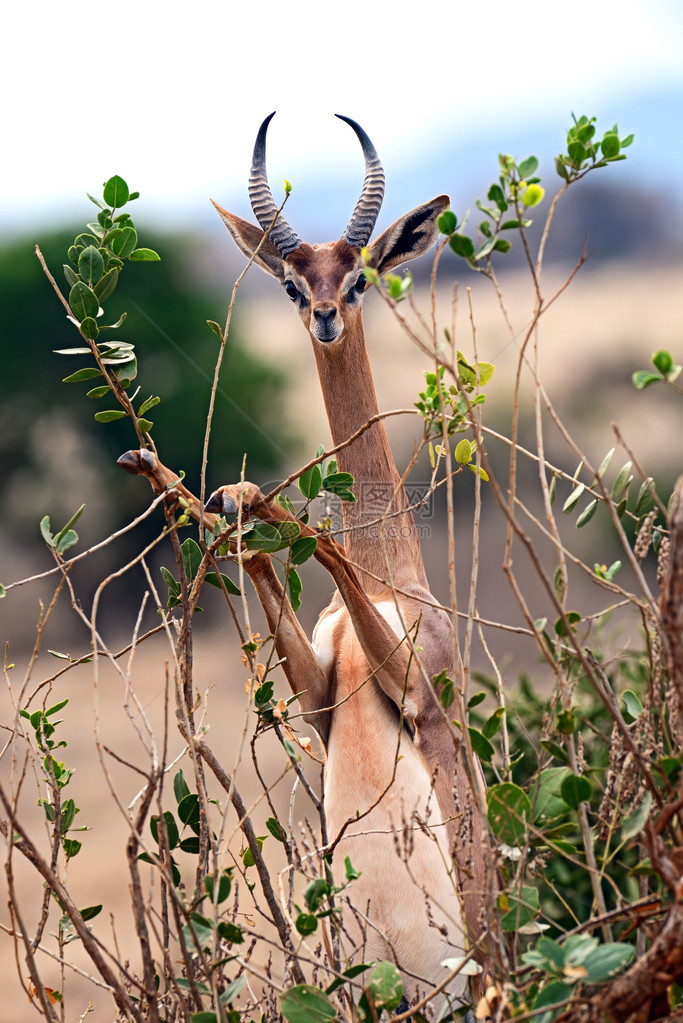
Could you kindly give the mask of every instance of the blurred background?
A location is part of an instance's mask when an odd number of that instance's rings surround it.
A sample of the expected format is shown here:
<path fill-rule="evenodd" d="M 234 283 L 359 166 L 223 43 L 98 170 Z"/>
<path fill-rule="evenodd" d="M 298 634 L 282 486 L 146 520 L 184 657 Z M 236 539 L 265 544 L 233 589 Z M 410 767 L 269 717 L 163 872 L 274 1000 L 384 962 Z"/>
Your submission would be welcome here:
<path fill-rule="evenodd" d="M 616 122 L 621 136 L 636 135 L 626 161 L 596 172 L 571 190 L 560 205 L 547 252 L 546 294 L 551 294 L 576 264 L 586 238 L 591 257 L 544 322 L 541 339 L 542 376 L 561 416 L 595 464 L 614 442 L 609 421 L 616 419 L 650 473 L 670 485 L 682 466 L 680 416 L 674 396 L 658 387 L 636 394 L 630 378 L 662 346 L 681 359 L 683 189 L 683 10 L 676 1 L 578 0 L 568 8 L 546 0 L 520 10 L 499 0 L 480 5 L 399 2 L 348 7 L 317 3 L 203 4 L 192 9 L 155 2 L 104 7 L 73 0 L 67 7 L 31 2 L 6 13 L 0 80 L 4 101 L 0 194 L 0 580 L 5 584 L 51 567 L 37 524 L 46 513 L 58 529 L 83 501 L 80 550 L 108 535 L 146 507 L 150 492 L 116 468 L 116 457 L 135 442 L 126 423 L 97 424 L 83 385 L 60 383 L 77 365 L 51 353 L 78 342 L 33 253 L 38 243 L 59 283 L 67 246 L 95 212 L 87 197 L 117 172 L 142 196 L 131 209 L 142 243 L 162 254 L 160 264 L 128 266 L 108 311 L 129 313 L 121 336 L 138 346 L 142 392 L 160 394 L 153 435 L 164 460 L 196 487 L 217 342 L 205 320 L 225 321 L 231 288 L 244 263 L 208 200 L 251 220 L 246 184 L 254 138 L 264 115 L 277 108 L 268 137 L 268 172 L 276 199 L 285 176 L 294 186 L 285 216 L 307 242 L 331 240 L 342 233 L 361 189 L 364 168 L 356 139 L 334 112 L 357 118 L 377 147 L 388 181 L 378 232 L 420 202 L 447 191 L 460 219 L 496 178 L 498 153 L 538 157 L 546 198 L 532 213 L 538 226 L 560 181 L 553 168 L 573 115 L 596 116 L 599 136 Z M 210 451 L 209 488 L 238 479 L 246 451 L 246 475 L 263 486 L 298 468 L 329 438 L 310 346 L 296 313 L 273 280 L 253 268 L 242 284 L 217 399 Z M 490 287 L 447 253 L 442 263 L 439 314 L 449 324 L 452 284 L 458 280 L 458 347 L 472 352 L 466 288 L 471 288 L 479 356 L 497 365 L 486 408 L 487 423 L 504 433 L 509 427 L 509 394 L 517 356 Z M 377 295 L 368 294 L 365 319 L 380 408 L 409 407 L 421 389 L 426 360 L 409 342 Z M 228 684 L 242 701 L 242 677 L 234 684 L 231 630 L 217 595 L 210 595 L 199 635 L 198 687 L 229 678 L 214 696 L 225 721 L 233 715 Z M 41 605 L 50 601 L 55 582 L 49 580 L 15 589 L 0 605 L 2 637 L 23 672 Z M 494 507 L 484 507 L 480 613 L 516 625 L 522 618 L 500 578 L 501 528 Z M 106 639 L 115 645 L 129 637 L 146 583 L 139 571 L 107 586 L 99 616 Z M 532 291 L 517 242 L 497 265 L 513 326 L 521 334 L 531 315 Z M 88 631 L 62 598 L 44 645 L 79 655 L 88 649 Z M 73 756 L 84 773 L 92 764 L 90 677 L 84 668 L 77 687 L 84 720 L 67 721 Z M 438 505 L 420 525 L 434 591 L 446 598 L 442 514 Z M 153 717 L 161 702 L 163 650 L 139 654 L 135 667 L 141 702 Z M 108 742 L 134 759 L 138 741 L 121 708 L 120 679 L 106 689 Z M 131 552 L 125 540 L 73 572 L 86 610 L 97 583 Z M 330 591 L 329 581 L 306 569 L 303 620 L 309 631 Z M 392 422 L 391 441 L 400 469 L 412 455 L 415 422 Z M 99 825 L 93 848 L 111 846 L 107 805 L 93 789 L 88 822 Z M 582 542 L 589 563 L 619 556 L 597 530 Z M 514 641 L 495 635 L 491 644 L 515 679 Z M 471 485 L 458 488 L 458 520 L 470 530 Z M 576 463 L 551 435 L 546 454 L 572 473 Z M 414 267 L 418 300 L 425 307 L 430 258 Z M 160 530 L 160 515 L 135 533 L 134 550 Z M 463 602 L 469 585 L 469 532 L 461 548 Z M 34 682 L 56 670 L 50 658 L 34 668 Z M 158 580 L 158 561 L 173 565 L 167 548 L 151 561 Z M 29 1018 L 21 994 L 11 1019 Z M 74 693 L 56 682 L 55 699 Z M 427 478 L 429 470 L 418 464 L 413 479 Z M 8 724 L 13 713 L 8 699 L 1 714 Z"/>

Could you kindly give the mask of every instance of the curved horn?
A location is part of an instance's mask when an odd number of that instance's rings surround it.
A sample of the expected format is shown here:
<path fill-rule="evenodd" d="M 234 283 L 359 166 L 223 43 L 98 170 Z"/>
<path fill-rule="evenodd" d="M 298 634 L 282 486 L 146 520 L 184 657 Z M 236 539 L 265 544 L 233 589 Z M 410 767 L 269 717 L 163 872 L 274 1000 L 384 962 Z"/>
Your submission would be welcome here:
<path fill-rule="evenodd" d="M 362 192 L 348 225 L 342 237 L 349 245 L 361 247 L 367 245 L 376 222 L 383 199 L 385 179 L 383 170 L 376 151 L 365 131 L 351 118 L 337 114 L 336 116 L 351 126 L 360 141 L 365 161 L 365 177 Z"/>
<path fill-rule="evenodd" d="M 266 137 L 268 126 L 276 111 L 272 112 L 263 122 L 259 130 L 254 147 L 248 189 L 252 209 L 261 228 L 265 231 L 269 229 L 278 211 L 268 184 L 266 166 Z M 280 214 L 270 232 L 269 237 L 283 260 L 293 251 L 301 246 L 302 242 Z"/>

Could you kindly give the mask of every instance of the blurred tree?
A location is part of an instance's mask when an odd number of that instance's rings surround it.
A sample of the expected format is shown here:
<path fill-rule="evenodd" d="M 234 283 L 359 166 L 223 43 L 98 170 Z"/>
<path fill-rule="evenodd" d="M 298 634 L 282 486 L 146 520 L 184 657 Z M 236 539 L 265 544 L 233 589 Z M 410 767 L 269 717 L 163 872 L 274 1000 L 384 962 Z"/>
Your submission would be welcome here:
<path fill-rule="evenodd" d="M 61 380 L 77 368 L 73 360 L 51 354 L 53 350 L 80 344 L 34 254 L 34 239 L 20 238 L 0 248 L 0 351 L 3 365 L 0 380 L 0 458 L 3 468 L 3 500 L 0 506 L 0 520 L 15 533 L 37 536 L 37 522 L 44 512 L 67 516 L 85 499 L 91 512 L 81 522 L 82 537 L 89 540 L 119 525 L 139 508 L 140 492 L 114 464 L 119 454 L 136 443 L 127 421 L 98 425 L 92 419 L 102 405 L 83 399 L 87 384 L 62 385 Z M 228 281 L 218 293 L 215 272 L 200 274 L 208 252 L 206 244 L 188 236 L 152 236 L 145 230 L 143 239 L 163 256 L 160 263 L 142 266 L 132 264 L 108 306 L 115 320 L 124 310 L 129 314 L 116 339 L 134 341 L 139 357 L 141 394 L 157 393 L 163 400 L 154 410 L 154 440 L 168 462 L 185 471 L 193 487 L 197 484 L 217 343 L 205 319 L 224 320 L 231 287 Z M 273 474 L 294 444 L 282 423 L 286 375 L 281 365 L 268 364 L 239 343 L 239 323 L 231 335 L 219 383 L 210 450 L 209 488 L 239 477 L 245 450 L 251 477 Z M 68 294 L 61 269 L 74 232 L 56 232 L 38 241 L 58 285 Z"/>

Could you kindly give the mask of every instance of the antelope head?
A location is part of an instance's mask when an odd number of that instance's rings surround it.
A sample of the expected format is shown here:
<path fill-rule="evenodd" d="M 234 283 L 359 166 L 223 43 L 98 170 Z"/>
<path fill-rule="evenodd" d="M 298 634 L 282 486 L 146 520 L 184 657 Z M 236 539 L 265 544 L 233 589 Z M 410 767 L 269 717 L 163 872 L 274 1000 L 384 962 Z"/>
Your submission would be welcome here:
<path fill-rule="evenodd" d="M 278 212 L 267 181 L 265 150 L 267 128 L 274 114 L 270 114 L 261 125 L 255 144 L 249 181 L 249 197 L 260 229 L 214 204 L 240 250 L 281 283 L 315 342 L 328 346 L 338 343 L 348 334 L 361 330 L 362 300 L 366 285 L 364 269 L 368 264 L 382 274 L 428 250 L 438 237 L 437 217 L 449 204 L 449 198 L 443 195 L 413 210 L 397 221 L 369 245 L 384 193 L 384 174 L 374 146 L 362 128 L 350 118 L 336 115 L 349 124 L 360 141 L 365 161 L 365 176 L 362 193 L 347 227 L 338 242 L 309 245 L 301 240 Z M 361 250 L 367 247 L 365 260 Z"/>

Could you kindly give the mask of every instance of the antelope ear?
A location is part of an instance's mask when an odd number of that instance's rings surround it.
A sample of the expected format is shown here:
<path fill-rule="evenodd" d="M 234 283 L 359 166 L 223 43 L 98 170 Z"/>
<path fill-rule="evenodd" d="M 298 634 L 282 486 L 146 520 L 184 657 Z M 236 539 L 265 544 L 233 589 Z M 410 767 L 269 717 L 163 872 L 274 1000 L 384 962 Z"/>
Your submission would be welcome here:
<path fill-rule="evenodd" d="M 402 263 L 413 259 L 423 254 L 434 244 L 439 234 L 437 218 L 450 204 L 449 196 L 441 195 L 430 202 L 416 208 L 398 220 L 370 245 L 370 264 L 382 274 L 391 270 Z"/>
<path fill-rule="evenodd" d="M 254 256 L 254 262 L 262 269 L 272 275 L 282 283 L 284 279 L 283 260 L 270 240 L 266 238 L 255 257 L 254 252 L 262 241 L 264 233 L 261 229 L 235 215 L 228 212 L 211 200 L 233 238 L 238 247 L 247 258 Z"/>

